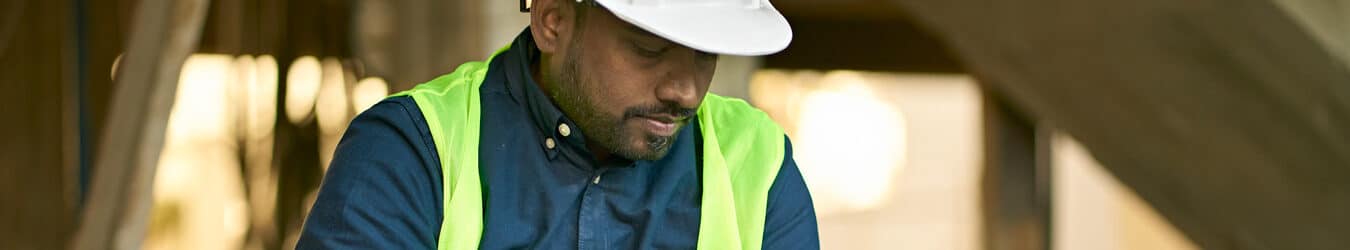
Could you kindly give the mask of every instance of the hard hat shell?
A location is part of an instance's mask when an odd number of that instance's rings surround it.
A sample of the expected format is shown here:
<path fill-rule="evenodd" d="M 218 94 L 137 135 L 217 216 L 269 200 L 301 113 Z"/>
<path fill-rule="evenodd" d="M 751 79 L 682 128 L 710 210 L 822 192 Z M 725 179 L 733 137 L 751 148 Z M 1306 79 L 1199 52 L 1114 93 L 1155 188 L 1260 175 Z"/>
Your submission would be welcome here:
<path fill-rule="evenodd" d="M 766 0 L 594 0 L 620 19 L 670 41 L 701 51 L 717 54 L 755 56 L 777 53 L 787 47 L 792 38 L 792 31 L 786 19 Z"/>

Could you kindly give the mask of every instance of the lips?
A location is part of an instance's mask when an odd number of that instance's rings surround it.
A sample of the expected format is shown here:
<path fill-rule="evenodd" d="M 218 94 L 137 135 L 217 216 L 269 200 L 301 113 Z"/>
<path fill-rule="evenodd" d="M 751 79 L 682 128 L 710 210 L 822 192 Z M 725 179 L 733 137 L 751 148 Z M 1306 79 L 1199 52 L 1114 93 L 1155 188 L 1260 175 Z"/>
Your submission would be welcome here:
<path fill-rule="evenodd" d="M 639 116 L 639 117 L 657 121 L 665 123 L 675 123 L 686 118 L 684 117 L 677 117 L 672 115 L 666 114 L 657 114 L 653 115 L 643 115 Z"/>
<path fill-rule="evenodd" d="M 677 129 L 680 122 L 684 121 L 688 117 L 679 117 L 667 114 L 657 114 L 653 115 L 641 115 L 637 117 L 641 120 L 645 129 L 655 135 L 662 136 L 673 136 Z"/>

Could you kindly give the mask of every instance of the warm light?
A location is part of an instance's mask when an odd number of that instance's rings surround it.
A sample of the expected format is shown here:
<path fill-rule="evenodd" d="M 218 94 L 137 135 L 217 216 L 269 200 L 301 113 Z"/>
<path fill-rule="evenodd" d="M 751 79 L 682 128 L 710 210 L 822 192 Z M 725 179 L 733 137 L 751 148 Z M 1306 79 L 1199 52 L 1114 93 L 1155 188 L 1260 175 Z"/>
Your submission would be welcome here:
<path fill-rule="evenodd" d="M 275 119 L 278 79 L 278 67 L 277 63 L 273 57 L 269 55 L 262 55 L 255 58 L 254 63 L 256 68 L 254 81 L 248 87 L 248 91 L 246 95 L 248 106 L 246 115 L 249 121 L 248 135 L 254 138 L 259 138 L 256 136 L 270 135 L 275 125 Z"/>
<path fill-rule="evenodd" d="M 228 75 L 227 78 L 229 93 L 229 106 L 236 109 L 236 115 L 235 119 L 240 123 L 242 131 L 237 131 L 237 133 L 245 134 L 254 129 L 249 116 L 254 111 L 250 101 L 253 90 L 259 82 L 259 70 L 255 58 L 249 55 L 243 55 L 235 58 L 232 63 L 231 68 L 233 73 Z"/>
<path fill-rule="evenodd" d="M 195 135 L 218 133 L 225 130 L 225 126 L 232 124 L 231 117 L 223 114 L 233 111 L 227 105 L 228 79 L 233 78 L 233 57 L 228 55 L 208 54 L 193 54 L 185 62 L 180 75 L 175 102 L 171 112 L 166 138 L 191 138 Z"/>
<path fill-rule="evenodd" d="M 971 77 L 959 75 L 892 73 L 848 71 L 761 70 L 752 77 L 751 93 L 755 105 L 771 115 L 785 130 L 792 140 L 795 160 L 811 192 L 818 220 L 822 249 L 980 249 L 978 200 L 980 149 L 979 92 Z"/>
<path fill-rule="evenodd" d="M 245 137 L 246 158 L 244 159 L 248 170 L 245 177 L 249 183 L 248 194 L 249 202 L 248 213 L 253 223 L 261 225 L 273 223 L 277 191 L 276 186 L 276 177 L 272 172 L 273 144 L 273 135 L 276 119 L 276 104 L 279 69 L 275 58 L 269 55 L 259 55 L 254 60 L 256 71 L 255 81 L 248 88 L 244 98 L 247 104 L 247 109 L 243 115 L 246 124 Z"/>
<path fill-rule="evenodd" d="M 318 93 L 323 72 L 320 63 L 317 58 L 310 56 L 302 56 L 294 61 L 287 72 L 287 82 L 285 108 L 287 117 L 291 123 L 299 124 L 307 120 L 314 110 L 315 100 Z"/>
<path fill-rule="evenodd" d="M 331 160 L 342 133 L 349 121 L 347 97 L 346 91 L 347 81 L 347 74 L 337 58 L 325 58 L 322 62 L 322 83 L 316 103 L 316 114 L 320 133 L 319 144 L 320 163 L 325 171 Z"/>
<path fill-rule="evenodd" d="M 360 80 L 353 89 L 351 105 L 352 103 L 352 109 L 358 113 L 367 109 L 385 98 L 388 94 L 388 86 L 382 78 L 374 77 L 370 77 Z"/>
<path fill-rule="evenodd" d="M 905 124 L 901 113 L 871 94 L 863 77 L 854 72 L 838 71 L 827 74 L 820 82 L 826 85 L 808 94 L 801 104 L 794 153 L 804 175 L 810 178 L 808 184 L 813 192 L 820 192 L 816 207 L 821 210 L 863 210 L 878 207 L 888 198 L 893 183 L 904 162 L 905 151 Z"/>
<path fill-rule="evenodd" d="M 1083 145 L 1067 134 L 1057 132 L 1051 137 L 1052 167 L 1053 208 L 1052 227 L 1054 238 L 1052 243 L 1054 249 L 1200 249 L 1126 186 L 1113 177 L 1090 153 Z"/>
<path fill-rule="evenodd" d="M 227 55 L 199 55 L 191 55 L 185 62 L 177 85 L 175 101 L 168 119 L 162 152 L 158 161 L 154 182 L 151 228 L 145 245 L 146 249 L 239 249 L 247 227 L 246 207 L 237 157 L 235 130 L 240 106 L 230 97 L 241 92 L 231 90 L 250 82 L 256 72 L 243 68 L 253 65 L 250 57 L 237 58 Z"/>
<path fill-rule="evenodd" d="M 120 62 L 124 54 L 118 54 L 120 55 L 116 56 L 112 63 L 110 73 L 110 79 L 115 80 L 116 80 L 116 77 Z"/>
<path fill-rule="evenodd" d="M 316 102 L 316 114 L 321 131 L 328 133 L 339 132 L 346 126 L 347 120 L 347 110 L 348 106 L 347 102 L 346 87 L 342 65 L 336 58 L 325 58 L 322 62 L 322 73 L 321 84 Z"/>

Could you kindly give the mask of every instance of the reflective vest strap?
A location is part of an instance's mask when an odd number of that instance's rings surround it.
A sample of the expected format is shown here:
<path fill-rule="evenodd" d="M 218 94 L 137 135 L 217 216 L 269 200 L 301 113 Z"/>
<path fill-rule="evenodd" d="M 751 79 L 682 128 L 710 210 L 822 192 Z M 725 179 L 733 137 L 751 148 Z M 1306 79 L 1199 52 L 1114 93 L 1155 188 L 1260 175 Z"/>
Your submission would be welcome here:
<path fill-rule="evenodd" d="M 761 249 L 768 193 L 782 164 L 785 146 L 783 131 L 763 112 L 738 99 L 723 97 L 708 93 L 698 111 L 701 132 L 704 138 L 703 153 L 703 190 L 698 249 Z"/>
<path fill-rule="evenodd" d="M 421 110 L 432 136 L 441 163 L 443 190 L 443 218 L 438 239 L 438 250 L 478 249 L 483 229 L 483 200 L 479 169 L 478 148 L 479 144 L 481 109 L 479 89 L 488 69 L 487 62 L 492 62 L 490 57 L 484 62 L 471 62 L 462 65 L 453 72 L 392 96 L 411 96 Z"/>

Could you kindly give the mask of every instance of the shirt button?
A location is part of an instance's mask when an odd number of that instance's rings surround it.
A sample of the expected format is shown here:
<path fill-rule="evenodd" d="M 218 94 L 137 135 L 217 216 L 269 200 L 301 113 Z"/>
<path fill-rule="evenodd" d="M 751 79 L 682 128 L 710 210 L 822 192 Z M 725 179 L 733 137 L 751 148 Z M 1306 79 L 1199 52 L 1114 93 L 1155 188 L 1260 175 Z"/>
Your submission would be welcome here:
<path fill-rule="evenodd" d="M 569 136 L 571 131 L 570 132 L 570 128 L 567 124 L 563 123 L 558 126 L 558 130 L 561 135 L 565 137 Z"/>
<path fill-rule="evenodd" d="M 553 138 L 546 138 L 545 143 L 546 148 L 549 149 L 554 149 L 556 146 L 555 142 Z"/>

